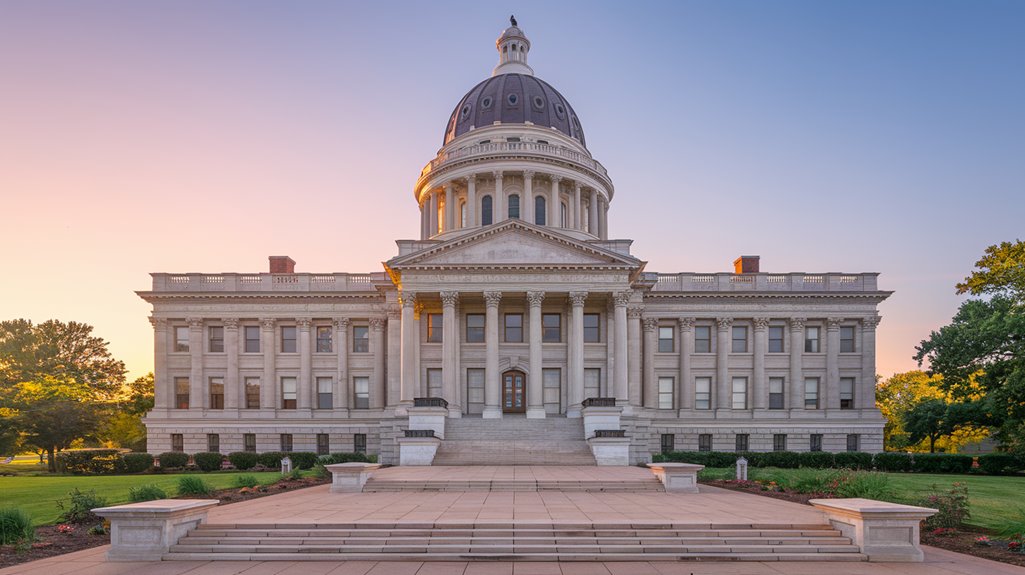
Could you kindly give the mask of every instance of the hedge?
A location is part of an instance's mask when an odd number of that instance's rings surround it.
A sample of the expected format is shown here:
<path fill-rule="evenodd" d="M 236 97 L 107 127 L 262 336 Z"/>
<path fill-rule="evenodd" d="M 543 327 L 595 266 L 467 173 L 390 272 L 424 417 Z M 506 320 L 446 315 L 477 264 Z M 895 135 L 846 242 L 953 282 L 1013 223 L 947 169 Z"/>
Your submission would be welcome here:
<path fill-rule="evenodd" d="M 292 452 L 287 454 L 292 460 L 294 469 L 301 469 L 305 470 L 310 469 L 317 463 L 318 457 L 316 453 L 312 452 Z"/>
<path fill-rule="evenodd" d="M 874 459 L 874 465 L 879 471 L 896 472 L 910 472 L 913 468 L 913 458 L 911 454 L 903 452 L 885 452 L 875 454 Z"/>
<path fill-rule="evenodd" d="M 346 452 L 340 452 L 322 456 L 319 457 L 317 462 L 323 465 L 352 462 L 376 462 L 376 456 L 362 453 Z"/>
<path fill-rule="evenodd" d="M 990 453 L 978 457 L 980 471 L 990 475 L 1013 475 L 1025 469 L 1025 461 L 1016 456 L 1004 453 Z"/>
<path fill-rule="evenodd" d="M 101 474 L 112 474 L 125 472 L 125 464 L 118 450 L 114 449 L 92 449 L 90 450 L 80 450 L 59 452 L 56 457 L 56 464 L 59 471 L 78 475 Z"/>
<path fill-rule="evenodd" d="M 193 455 L 193 460 L 199 469 L 206 472 L 220 470 L 223 462 L 224 456 L 218 452 L 201 452 Z"/>
<path fill-rule="evenodd" d="M 733 467 L 740 456 L 746 457 L 750 467 L 804 468 L 846 468 L 860 470 L 875 469 L 881 471 L 931 473 L 967 473 L 972 471 L 973 459 L 972 455 L 887 452 L 874 454 L 862 452 L 749 452 L 745 453 L 727 452 L 688 452 L 679 451 L 663 454 L 653 454 L 653 462 L 682 462 L 700 464 L 709 467 Z M 1025 461 L 1012 455 L 997 453 L 979 456 L 979 472 L 993 475 L 1018 473 L 1025 470 Z"/>
<path fill-rule="evenodd" d="M 251 452 L 233 452 L 228 455 L 228 459 L 233 466 L 238 470 L 247 470 L 251 469 L 257 465 L 259 461 L 259 457 L 258 454 Z"/>
<path fill-rule="evenodd" d="M 157 456 L 161 469 L 168 469 L 183 468 L 187 466 L 189 461 L 189 455 L 182 452 L 164 452 Z"/>
<path fill-rule="evenodd" d="M 972 469 L 973 457 L 969 455 L 925 453 L 913 455 L 913 471 L 921 473 L 967 473 Z"/>
<path fill-rule="evenodd" d="M 873 454 L 864 452 L 839 452 L 834 454 L 834 467 L 858 470 L 871 470 L 873 467 Z"/>
<path fill-rule="evenodd" d="M 124 462 L 125 472 L 130 473 L 138 473 L 147 471 L 152 468 L 154 459 L 153 456 L 147 453 L 133 453 L 125 453 L 122 458 Z"/>
<path fill-rule="evenodd" d="M 258 463 L 264 467 L 270 469 L 280 469 L 281 465 L 281 460 L 286 455 L 285 453 L 274 451 L 276 452 L 266 452 L 258 454 Z"/>

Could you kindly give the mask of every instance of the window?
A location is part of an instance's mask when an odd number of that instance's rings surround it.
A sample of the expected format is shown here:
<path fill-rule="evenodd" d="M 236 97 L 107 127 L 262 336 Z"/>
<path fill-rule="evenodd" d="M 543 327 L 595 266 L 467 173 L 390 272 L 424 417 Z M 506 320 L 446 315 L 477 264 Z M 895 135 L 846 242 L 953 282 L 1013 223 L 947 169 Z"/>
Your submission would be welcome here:
<path fill-rule="evenodd" d="M 331 353 L 333 350 L 333 328 L 330 326 L 316 326 L 316 352 L 321 353 Z"/>
<path fill-rule="evenodd" d="M 675 434 L 661 434 L 661 453 L 665 454 L 673 452 L 675 449 Z"/>
<path fill-rule="evenodd" d="M 784 400 L 784 378 L 780 377 L 769 377 L 769 409 L 784 409 L 785 405 Z"/>
<path fill-rule="evenodd" d="M 483 196 L 481 200 L 481 224 L 484 226 L 493 224 L 493 200 L 491 196 Z"/>
<path fill-rule="evenodd" d="M 245 384 L 245 409 L 260 409 L 260 377 L 246 377 L 244 382 Z"/>
<path fill-rule="evenodd" d="M 359 433 L 354 435 L 354 444 L 353 449 L 354 453 L 366 453 L 367 449 L 367 439 L 366 434 Z"/>
<path fill-rule="evenodd" d="M 184 452 L 183 435 L 181 434 L 171 434 L 171 451 L 176 452 Z"/>
<path fill-rule="evenodd" d="M 537 225 L 545 225 L 546 221 L 546 201 L 544 197 L 539 195 L 534 198 L 535 206 L 535 219 L 534 223 Z"/>
<path fill-rule="evenodd" d="M 504 319 L 505 319 L 504 332 L 505 342 L 514 343 L 519 343 L 523 342 L 523 334 L 522 330 L 523 322 L 523 314 L 505 314 Z"/>
<path fill-rule="evenodd" d="M 658 327 L 658 352 L 663 353 L 672 353 L 674 350 L 674 333 L 675 331 L 673 327 Z"/>
<path fill-rule="evenodd" d="M 427 342 L 432 343 L 441 343 L 443 340 L 443 315 L 438 313 L 429 313 L 427 316 Z"/>
<path fill-rule="evenodd" d="M 784 326 L 768 326 L 768 353 L 784 353 Z"/>
<path fill-rule="evenodd" d="M 282 402 L 281 407 L 284 409 L 296 409 L 297 405 L 297 381 L 295 377 L 281 377 L 281 384 Z"/>
<path fill-rule="evenodd" d="M 694 349 L 695 353 L 711 353 L 711 326 L 695 326 L 694 331 L 695 342 Z"/>
<path fill-rule="evenodd" d="M 190 380 L 186 377 L 174 377 L 175 389 L 175 404 L 177 409 L 189 409 L 190 405 Z"/>
<path fill-rule="evenodd" d="M 673 409 L 674 405 L 674 395 L 675 379 L 672 377 L 658 377 L 658 409 Z"/>
<path fill-rule="evenodd" d="M 459 228 L 466 228 L 466 223 L 467 211 L 466 213 L 467 206 L 465 200 L 459 202 Z"/>
<path fill-rule="evenodd" d="M 369 409 L 369 377 L 363 376 L 353 377 L 353 386 L 355 397 L 354 408 L 359 409 Z"/>
<path fill-rule="evenodd" d="M 806 327 L 805 334 L 805 353 L 820 353 L 820 340 L 819 335 L 820 331 L 819 327 Z"/>
<path fill-rule="evenodd" d="M 702 410 L 706 410 L 711 409 L 711 377 L 699 377 L 695 379 L 695 409 Z"/>
<path fill-rule="evenodd" d="M 219 434 L 207 434 L 207 452 L 216 453 L 220 453 L 219 438 Z"/>
<path fill-rule="evenodd" d="M 466 314 L 466 343 L 481 343 L 485 341 L 485 314 Z"/>
<path fill-rule="evenodd" d="M 855 452 L 859 451 L 860 445 L 860 434 L 848 434 L 846 437 L 846 450 L 849 452 Z"/>
<path fill-rule="evenodd" d="M 333 406 L 333 381 L 331 377 L 316 377 L 317 395 L 317 409 L 331 409 Z"/>
<path fill-rule="evenodd" d="M 284 453 L 288 453 L 293 451 L 293 438 L 292 434 L 282 433 L 284 434 L 280 434 L 280 451 Z"/>
<path fill-rule="evenodd" d="M 484 388 L 485 384 L 485 370 L 480 368 L 466 368 L 466 379 L 467 389 L 466 394 L 467 410 L 469 414 L 479 415 L 483 413 L 485 400 L 485 392 Z"/>
<path fill-rule="evenodd" d="M 321 433 L 316 436 L 317 447 L 317 451 L 316 451 L 318 455 L 330 455 L 330 450 L 329 435 L 325 433 Z"/>
<path fill-rule="evenodd" d="M 786 434 L 773 434 L 773 451 L 779 452 L 787 450 L 787 438 Z"/>
<path fill-rule="evenodd" d="M 737 409 L 742 410 L 747 408 L 747 377 L 734 377 L 732 381 L 732 401 L 731 405 L 732 409 Z"/>
<path fill-rule="evenodd" d="M 256 453 L 256 435 L 253 433 L 244 433 L 243 436 L 243 451 L 251 453 Z"/>
<path fill-rule="evenodd" d="M 568 208 L 566 203 L 562 201 L 561 206 L 561 210 L 560 227 L 564 228 L 568 227 Z"/>
<path fill-rule="evenodd" d="M 209 409 L 224 409 L 224 385 L 222 377 L 211 377 L 209 380 Z"/>
<path fill-rule="evenodd" d="M 601 395 L 600 389 L 601 375 L 601 368 L 584 368 L 584 398 L 600 397 Z"/>
<path fill-rule="evenodd" d="M 211 353 L 220 353 L 224 352 L 224 330 L 223 326 L 210 326 L 208 332 L 208 351 Z"/>
<path fill-rule="evenodd" d="M 855 378 L 843 377 L 845 378 L 840 378 L 839 385 L 840 405 L 840 409 L 854 409 L 854 396 Z"/>
<path fill-rule="evenodd" d="M 281 326 L 281 347 L 280 351 L 283 353 L 297 353 L 297 332 L 295 326 Z"/>
<path fill-rule="evenodd" d="M 748 351 L 747 338 L 747 326 L 732 326 L 732 345 L 731 349 L 732 353 L 745 353 Z"/>
<path fill-rule="evenodd" d="M 513 218 L 520 219 L 520 208 L 519 195 L 514 195 L 508 196 L 508 217 Z"/>
<path fill-rule="evenodd" d="M 840 353 L 851 353 L 855 352 L 855 328 L 852 326 L 840 326 Z"/>
<path fill-rule="evenodd" d="M 561 342 L 561 314 L 542 314 L 542 341 L 546 343 L 557 343 Z"/>
<path fill-rule="evenodd" d="M 260 330 L 259 326 L 244 326 L 244 353 L 260 353 Z"/>
<path fill-rule="evenodd" d="M 600 315 L 595 313 L 585 313 L 583 316 L 583 337 L 585 343 L 600 343 Z"/>
<path fill-rule="evenodd" d="M 355 353 L 369 353 L 369 326 L 353 326 L 353 341 L 352 343 L 353 347 L 352 351 Z"/>
<path fill-rule="evenodd" d="M 175 326 L 174 329 L 175 338 L 174 349 L 175 352 L 190 352 L 189 339 L 189 328 L 186 326 Z"/>
<path fill-rule="evenodd" d="M 745 452 L 749 451 L 749 434 L 737 434 L 735 441 L 735 452 Z"/>
<path fill-rule="evenodd" d="M 561 413 L 562 409 L 562 388 L 561 369 L 555 368 L 547 368 L 542 370 L 543 400 L 546 414 L 551 414 L 556 415 Z"/>
<path fill-rule="evenodd" d="M 822 451 L 822 441 L 823 437 L 822 434 L 810 434 L 810 451 L 814 452 L 818 452 Z"/>
<path fill-rule="evenodd" d="M 438 368 L 427 368 L 426 373 L 427 391 L 428 397 L 443 397 L 443 370 Z"/>
<path fill-rule="evenodd" d="M 703 452 L 710 452 L 712 449 L 712 434 L 699 434 L 698 440 L 698 451 Z"/>
<path fill-rule="evenodd" d="M 805 378 L 805 409 L 819 409 L 819 378 L 809 377 L 811 378 Z"/>

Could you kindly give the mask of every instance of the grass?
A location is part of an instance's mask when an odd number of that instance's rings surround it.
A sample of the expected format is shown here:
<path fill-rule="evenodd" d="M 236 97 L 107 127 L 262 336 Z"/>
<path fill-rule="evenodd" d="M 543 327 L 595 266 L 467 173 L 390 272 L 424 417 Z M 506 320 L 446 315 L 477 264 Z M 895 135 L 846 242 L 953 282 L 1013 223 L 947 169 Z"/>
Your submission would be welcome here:
<path fill-rule="evenodd" d="M 237 477 L 241 475 L 254 475 L 261 484 L 271 484 L 281 477 L 280 472 L 217 472 L 213 473 L 133 475 L 119 476 L 28 476 L 0 477 L 0 507 L 16 506 L 28 513 L 35 525 L 51 524 L 57 522 L 60 512 L 55 501 L 67 498 L 70 491 L 75 487 L 83 491 L 95 490 L 98 495 L 106 498 L 109 505 L 116 505 L 130 502 L 130 489 L 148 485 L 155 485 L 172 497 L 176 495 L 179 479 L 184 476 L 199 476 L 214 490 L 235 487 Z"/>

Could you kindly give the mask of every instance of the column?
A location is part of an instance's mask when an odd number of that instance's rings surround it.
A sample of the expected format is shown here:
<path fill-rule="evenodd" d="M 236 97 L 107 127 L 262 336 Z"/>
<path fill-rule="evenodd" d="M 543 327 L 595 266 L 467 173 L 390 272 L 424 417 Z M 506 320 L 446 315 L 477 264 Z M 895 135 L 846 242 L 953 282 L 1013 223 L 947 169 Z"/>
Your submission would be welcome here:
<path fill-rule="evenodd" d="M 421 380 L 424 375 L 421 370 L 421 348 L 420 344 L 422 335 L 420 331 L 420 323 L 424 309 L 424 304 L 417 298 L 414 308 L 414 325 L 416 345 L 413 349 L 415 371 L 414 376 L 414 397 L 426 397 L 429 395 L 426 386 L 426 382 Z"/>
<path fill-rule="evenodd" d="M 239 383 L 239 341 L 238 336 L 239 318 L 222 318 L 224 333 L 224 343 L 226 355 L 227 367 L 224 382 L 224 409 L 238 409 L 240 405 L 244 405 L 244 395 Z"/>
<path fill-rule="evenodd" d="M 386 405 L 390 407 L 396 406 L 400 401 L 401 367 L 401 325 L 400 321 L 401 315 L 401 309 L 397 307 L 390 307 L 387 312 L 388 321 L 386 331 L 387 336 L 386 369 L 387 388 Z"/>
<path fill-rule="evenodd" d="M 493 208 L 494 223 L 498 223 L 507 219 L 507 201 L 504 195 L 503 180 L 503 173 L 500 171 L 493 172 L 495 183 L 495 188 Z"/>
<path fill-rule="evenodd" d="M 628 366 L 627 307 L 631 295 L 630 292 L 620 292 L 613 295 L 614 305 L 614 358 L 615 356 L 613 383 L 614 394 L 617 399 L 617 404 L 625 404 L 629 401 L 628 382 Z"/>
<path fill-rule="evenodd" d="M 457 336 L 455 307 L 458 300 L 458 292 L 444 291 L 440 293 L 442 302 L 443 317 L 442 350 L 442 367 L 443 393 L 444 397 L 449 404 L 449 417 L 460 417 L 462 412 L 458 387 L 458 372 L 456 350 L 456 340 Z"/>
<path fill-rule="evenodd" d="M 337 357 L 336 381 L 333 402 L 335 408 L 346 409 L 349 405 L 351 394 L 348 370 L 348 359 L 349 349 L 348 338 L 349 318 L 335 318 L 333 322 L 335 333 L 334 344 Z"/>
<path fill-rule="evenodd" d="M 549 226 L 555 228 L 561 227 L 561 214 L 560 187 L 561 177 L 557 176 L 551 176 L 551 180 L 550 199 L 546 216 Z"/>
<path fill-rule="evenodd" d="M 171 387 L 173 383 L 167 376 L 166 360 L 168 349 L 168 336 L 167 319 L 151 316 L 149 320 L 154 329 L 154 409 L 167 409 L 172 407 L 174 391 Z"/>
<path fill-rule="evenodd" d="M 802 363 L 804 343 L 804 326 L 805 318 L 795 317 L 789 319 L 790 335 L 790 409 L 803 409 L 804 405 L 803 390 L 803 368 Z"/>
<path fill-rule="evenodd" d="M 476 174 L 472 174 L 466 177 L 467 185 L 467 227 L 473 227 L 477 226 L 477 216 L 478 210 L 476 192 Z"/>
<path fill-rule="evenodd" d="M 486 307 L 486 355 L 485 406 L 482 416 L 486 418 L 502 418 L 501 397 L 501 375 L 498 371 L 499 355 L 498 307 L 502 296 L 501 292 L 484 292 Z"/>
<path fill-rule="evenodd" d="M 658 319 L 649 317 L 643 319 L 643 404 L 645 408 L 657 409 L 658 405 L 657 399 L 658 395 L 657 382 L 655 377 L 654 360 L 657 343 L 657 337 Z"/>
<path fill-rule="evenodd" d="M 275 332 L 276 320 L 269 318 L 260 319 L 261 327 L 261 350 L 263 357 L 263 376 L 261 380 L 261 408 L 276 409 L 280 407 L 280 401 L 278 401 L 275 362 L 276 353 L 275 344 Z"/>
<path fill-rule="evenodd" d="M 601 228 L 601 239 L 608 239 L 608 204 L 604 202 L 602 208 L 600 212 Z"/>
<path fill-rule="evenodd" d="M 535 224 L 534 200 L 532 187 L 534 172 L 527 170 L 523 172 L 524 193 L 522 198 L 521 213 L 523 220 L 530 224 Z"/>
<path fill-rule="evenodd" d="M 189 334 L 190 366 L 190 396 L 189 405 L 191 409 L 206 408 L 208 403 L 205 391 L 208 387 L 203 380 L 204 374 L 202 362 L 203 348 L 203 320 L 199 318 L 188 318 Z"/>
<path fill-rule="evenodd" d="M 300 358 L 300 371 L 298 385 L 298 396 L 297 407 L 300 409 L 311 409 L 312 384 L 311 380 L 312 368 L 311 339 L 311 320 L 307 318 L 299 318 L 296 320 L 298 329 L 298 344 L 297 348 Z"/>
<path fill-rule="evenodd" d="M 373 368 L 370 386 L 370 409 L 380 409 L 384 407 L 385 393 L 385 383 L 384 379 L 385 369 L 385 354 L 384 337 L 385 319 L 379 317 L 369 318 L 369 344 L 373 359 Z"/>
<path fill-rule="evenodd" d="M 527 418 L 546 418 L 543 398 L 543 384 L 542 371 L 543 367 L 542 354 L 542 303 L 545 297 L 545 292 L 541 291 L 526 292 L 529 305 L 529 368 L 527 398 Z"/>
<path fill-rule="evenodd" d="M 587 297 L 587 292 L 570 292 L 569 296 L 571 307 L 568 366 L 569 370 L 567 402 L 567 417 L 580 417 L 584 392 L 584 372 L 583 325 L 583 310 L 585 301 Z"/>
<path fill-rule="evenodd" d="M 678 319 L 679 342 L 678 346 L 680 354 L 679 361 L 679 372 L 677 384 L 679 408 L 689 410 L 694 408 L 694 386 L 692 382 L 691 367 L 691 361 L 694 350 L 693 327 L 696 319 L 692 317 Z"/>
<path fill-rule="evenodd" d="M 411 404 L 418 391 L 415 386 L 415 374 L 417 370 L 416 357 L 413 348 L 419 344 L 419 336 L 418 322 L 414 319 L 416 300 L 416 293 L 403 291 L 400 297 L 401 313 L 401 350 L 400 401 L 404 404 Z"/>
<path fill-rule="evenodd" d="M 767 331 L 769 323 L 769 318 L 754 318 L 753 359 L 753 365 L 754 369 L 752 387 L 753 399 L 750 405 L 755 409 L 766 409 L 768 394 L 766 387 L 765 356 L 767 348 Z"/>
<path fill-rule="evenodd" d="M 430 225 L 429 227 L 431 236 L 437 235 L 440 231 L 440 223 L 438 219 L 439 207 L 439 198 L 436 191 L 432 190 L 430 193 Z"/>
<path fill-rule="evenodd" d="M 455 220 L 456 222 L 456 205 L 453 186 L 451 182 L 446 182 L 444 185 L 445 201 L 444 224 L 444 231 L 448 231 L 456 229 Z"/>
<path fill-rule="evenodd" d="M 597 190 L 591 189 L 590 193 L 588 217 L 588 232 L 596 236 L 599 235 L 598 210 L 598 195 Z"/>
<path fill-rule="evenodd" d="M 572 228 L 578 230 L 582 229 L 582 222 L 583 220 L 581 212 L 582 208 L 582 193 L 580 181 L 574 181 L 574 195 L 572 211 L 573 211 L 573 217 Z"/>
<path fill-rule="evenodd" d="M 628 391 L 629 405 L 641 407 L 642 403 L 642 373 L 641 350 L 641 320 L 643 308 L 639 307 L 632 307 L 627 310 L 628 320 L 628 366 L 629 370 L 628 385 Z"/>
<path fill-rule="evenodd" d="M 421 239 L 426 239 L 430 236 L 429 223 L 429 200 L 424 200 L 420 202 L 421 218 Z"/>
<path fill-rule="evenodd" d="M 821 405 L 821 409 L 839 409 L 839 370 L 840 324 L 843 318 L 831 317 L 826 320 L 827 328 L 826 355 L 826 378 Z"/>
<path fill-rule="evenodd" d="M 881 319 L 879 316 L 871 316 L 862 320 L 861 356 L 862 366 L 860 381 L 857 386 L 855 400 L 858 407 L 862 409 L 874 409 L 876 405 L 875 393 L 876 373 L 876 329 Z"/>
<path fill-rule="evenodd" d="M 715 396 L 713 402 L 716 410 L 726 410 L 731 408 L 730 386 L 728 364 L 731 340 L 730 331 L 734 318 L 724 317 L 717 319 L 717 348 Z"/>

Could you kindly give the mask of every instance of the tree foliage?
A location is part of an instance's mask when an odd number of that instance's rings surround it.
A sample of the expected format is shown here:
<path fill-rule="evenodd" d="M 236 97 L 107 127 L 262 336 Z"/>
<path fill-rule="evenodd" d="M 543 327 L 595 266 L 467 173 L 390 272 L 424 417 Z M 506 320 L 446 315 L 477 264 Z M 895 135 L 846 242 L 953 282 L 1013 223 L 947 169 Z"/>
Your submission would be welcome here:
<path fill-rule="evenodd" d="M 16 385 L 13 403 L 16 409 L 15 424 L 24 437 L 25 442 L 47 450 L 50 472 L 56 472 L 55 457 L 56 451 L 70 447 L 75 440 L 89 436 L 99 425 L 99 405 L 91 399 L 91 389 L 71 379 L 59 379 L 48 375 Z"/>

